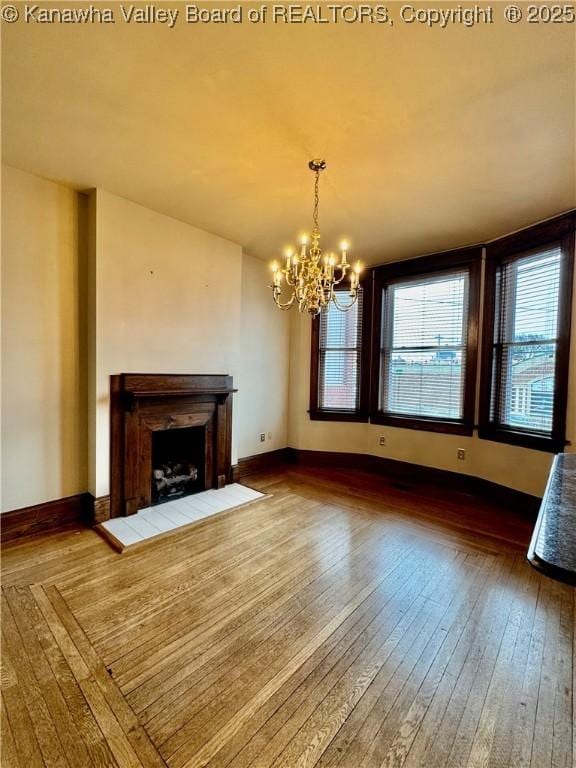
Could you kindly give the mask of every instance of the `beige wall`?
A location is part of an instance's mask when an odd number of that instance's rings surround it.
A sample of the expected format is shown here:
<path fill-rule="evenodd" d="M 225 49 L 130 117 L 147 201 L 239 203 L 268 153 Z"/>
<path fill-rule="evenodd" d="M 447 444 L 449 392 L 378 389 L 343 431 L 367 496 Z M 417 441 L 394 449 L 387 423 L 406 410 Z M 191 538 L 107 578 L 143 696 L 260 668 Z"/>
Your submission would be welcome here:
<path fill-rule="evenodd" d="M 2 428 L 3 512 L 89 490 L 99 497 L 108 493 L 109 430 L 108 399 L 110 373 L 132 372 L 232 373 L 239 391 L 235 397 L 233 435 L 233 462 L 242 456 L 286 446 L 289 329 L 288 318 L 276 310 L 266 287 L 269 277 L 263 263 L 243 254 L 240 246 L 100 190 L 86 196 L 12 168 L 3 168 L 2 358 L 3 368 Z M 259 432 L 273 437 L 260 444 Z"/>
<path fill-rule="evenodd" d="M 291 340 L 289 445 L 300 449 L 364 453 L 458 472 L 486 479 L 528 493 L 539 495 L 543 493 L 552 458 L 552 454 L 479 439 L 477 435 L 466 437 L 366 424 L 311 421 L 308 416 L 310 361 L 310 319 L 294 313 L 291 325 Z M 576 332 L 572 337 L 571 365 L 567 437 L 572 443 L 566 450 L 576 450 Z M 457 448 L 466 448 L 466 461 L 457 460 Z M 378 441 L 381 435 L 386 436 L 386 447 L 381 447 Z M 574 314 L 574 329 L 576 329 L 576 299 L 573 304 Z"/>
<path fill-rule="evenodd" d="M 123 372 L 232 374 L 238 381 L 240 369 L 241 284 L 242 254 L 240 246 L 98 189 L 91 196 L 91 214 L 95 245 L 91 252 L 95 324 L 92 330 L 90 375 L 95 391 L 95 410 L 90 428 L 95 449 L 90 469 L 90 491 L 98 497 L 109 492 L 109 375 Z M 233 462 L 238 456 L 237 407 L 233 432 Z"/>
<path fill-rule="evenodd" d="M 289 313 L 279 311 L 274 304 L 269 287 L 270 271 L 268 265 L 257 259 L 244 254 L 242 264 L 242 316 L 240 344 L 240 376 L 238 380 L 239 391 L 237 395 L 238 455 L 244 457 L 285 447 L 287 443 L 288 419 L 289 329 Z M 264 443 L 260 441 L 260 433 L 267 435 Z"/>
<path fill-rule="evenodd" d="M 71 190 L 3 165 L 2 175 L 2 511 L 18 508 L 86 491 L 85 398 L 82 385 L 79 274 L 80 235 L 79 230 L 80 196 Z"/>

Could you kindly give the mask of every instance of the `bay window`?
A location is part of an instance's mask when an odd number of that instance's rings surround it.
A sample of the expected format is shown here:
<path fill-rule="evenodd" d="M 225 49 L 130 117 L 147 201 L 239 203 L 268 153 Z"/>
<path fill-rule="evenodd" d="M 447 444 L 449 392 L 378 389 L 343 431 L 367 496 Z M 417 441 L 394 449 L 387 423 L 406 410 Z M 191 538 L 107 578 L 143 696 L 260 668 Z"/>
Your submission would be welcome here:
<path fill-rule="evenodd" d="M 565 426 L 566 418 L 576 212 L 572 211 L 541 224 L 480 246 L 387 264 L 368 270 L 362 281 L 358 302 L 344 314 L 333 307 L 312 321 L 310 418 L 341 421 L 366 421 L 405 428 L 470 435 L 477 429 L 479 437 L 543 450 L 562 451 L 566 445 Z M 486 253 L 482 299 L 482 355 L 479 393 L 476 387 L 480 305 L 480 287 L 484 247 Z"/>
<path fill-rule="evenodd" d="M 574 229 L 573 219 L 562 217 L 490 244 L 487 249 L 486 292 L 480 437 L 559 452 L 564 447 L 570 325 L 570 309 L 573 267 Z"/>

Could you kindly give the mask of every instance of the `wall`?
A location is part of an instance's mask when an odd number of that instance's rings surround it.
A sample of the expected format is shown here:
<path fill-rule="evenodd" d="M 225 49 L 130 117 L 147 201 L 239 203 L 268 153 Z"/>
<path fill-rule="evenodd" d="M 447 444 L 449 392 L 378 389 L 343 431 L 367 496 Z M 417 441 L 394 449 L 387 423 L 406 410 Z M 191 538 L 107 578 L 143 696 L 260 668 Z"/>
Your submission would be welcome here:
<path fill-rule="evenodd" d="M 288 318 L 274 307 L 267 285 L 269 277 L 265 264 L 242 253 L 240 246 L 100 190 L 84 195 L 15 169 L 3 167 L 2 296 L 2 428 L 3 512 L 87 491 L 101 497 L 109 492 L 109 374 L 122 372 L 231 373 L 240 392 L 235 395 L 232 459 L 286 446 L 289 330 Z M 272 439 L 260 444 L 259 432 L 272 433 Z"/>
<path fill-rule="evenodd" d="M 81 196 L 69 189 L 3 165 L 2 173 L 2 511 L 18 508 L 75 494 L 86 490 L 87 483 L 85 390 L 82 384 L 81 308 L 79 287 L 80 217 Z"/>
<path fill-rule="evenodd" d="M 90 195 L 93 247 L 90 254 L 94 325 L 91 330 L 90 349 L 90 376 L 94 392 L 95 409 L 91 416 L 91 442 L 95 446 L 90 469 L 89 491 L 98 497 L 109 493 L 109 375 L 123 372 L 232 374 L 237 383 L 240 372 L 240 351 L 242 254 L 240 246 L 98 189 Z M 238 455 L 238 415 L 235 407 L 232 454 L 235 462 Z"/>
<path fill-rule="evenodd" d="M 240 357 L 240 376 L 238 380 L 239 391 L 237 395 L 238 455 L 244 457 L 285 447 L 287 443 L 288 421 L 289 337 L 290 326 L 289 313 L 278 310 L 273 302 L 269 285 L 271 276 L 268 264 L 245 254 L 242 261 L 242 289 Z M 261 442 L 259 436 L 263 432 L 266 436 L 266 442 Z"/>
<path fill-rule="evenodd" d="M 553 456 L 548 453 L 479 439 L 476 435 L 468 437 L 396 428 L 382 425 L 312 421 L 308 418 L 310 362 L 310 319 L 294 313 L 291 324 L 291 340 L 289 445 L 295 448 L 311 450 L 364 453 L 462 473 L 486 479 L 533 495 L 542 495 Z M 574 316 L 572 340 L 567 437 L 572 443 L 566 450 L 576 450 L 576 288 L 575 284 L 573 308 Z M 466 461 L 457 459 L 457 448 L 466 448 Z M 380 435 L 386 436 L 386 447 L 379 446 Z"/>

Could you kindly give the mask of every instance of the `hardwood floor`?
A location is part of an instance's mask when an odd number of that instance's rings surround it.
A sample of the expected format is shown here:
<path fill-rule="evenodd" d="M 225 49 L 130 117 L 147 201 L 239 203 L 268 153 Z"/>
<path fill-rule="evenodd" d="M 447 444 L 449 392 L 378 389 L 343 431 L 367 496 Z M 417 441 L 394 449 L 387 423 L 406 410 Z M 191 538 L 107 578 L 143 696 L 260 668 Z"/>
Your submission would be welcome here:
<path fill-rule="evenodd" d="M 141 767 L 165 765 L 63 600 L 56 587 L 37 586 L 28 587 L 4 587 L 2 597 L 3 663 L 3 764 L 32 766 L 53 765 L 69 766 L 114 765 Z"/>
<path fill-rule="evenodd" d="M 273 496 L 241 509 L 219 515 L 131 553 L 117 554 L 91 530 L 72 531 L 10 543 L 3 548 L 3 766 L 169 766 L 173 768 L 363 768 L 400 766 L 430 768 L 507 768 L 512 766 L 570 768 L 574 763 L 574 590 L 538 574 L 524 561 L 531 522 L 487 502 L 429 489 L 409 493 L 370 475 L 295 468 L 252 477 L 246 483 Z"/>

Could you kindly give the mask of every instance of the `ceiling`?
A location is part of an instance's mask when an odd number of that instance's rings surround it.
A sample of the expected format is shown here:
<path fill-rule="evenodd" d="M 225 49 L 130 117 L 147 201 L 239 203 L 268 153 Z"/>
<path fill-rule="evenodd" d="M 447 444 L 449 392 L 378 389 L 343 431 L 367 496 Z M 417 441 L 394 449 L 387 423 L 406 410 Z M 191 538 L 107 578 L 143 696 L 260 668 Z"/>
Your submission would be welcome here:
<path fill-rule="evenodd" d="M 15 23 L 2 25 L 3 162 L 80 189 L 98 187 L 235 241 L 258 258 L 273 258 L 311 222 L 313 176 L 306 167 L 310 157 L 323 156 L 329 164 L 322 178 L 320 218 L 324 247 L 346 235 L 352 241 L 352 256 L 374 264 L 487 240 L 576 206 L 575 110 L 576 70 L 574 24 L 509 24 L 499 17 L 502 6 L 495 3 L 495 24 L 468 28 L 456 24 L 440 30 L 398 21 L 400 4 L 390 4 L 395 25 L 331 23 L 325 24 L 185 24 L 183 5 L 176 27 L 122 23 L 118 3 L 101 4 L 116 9 L 116 25 Z"/>

